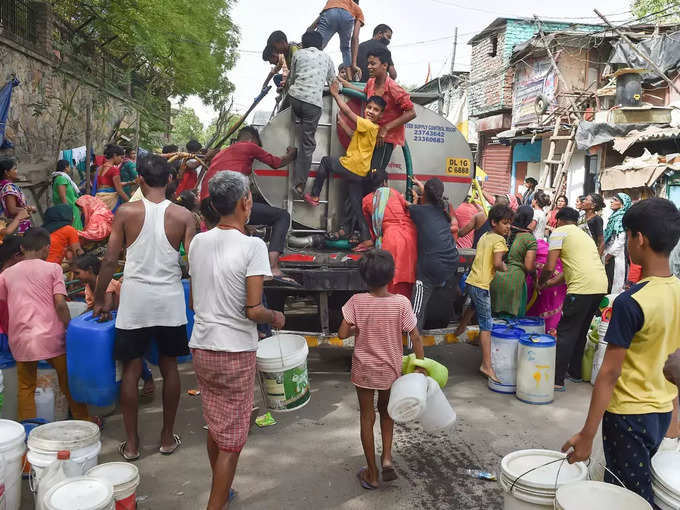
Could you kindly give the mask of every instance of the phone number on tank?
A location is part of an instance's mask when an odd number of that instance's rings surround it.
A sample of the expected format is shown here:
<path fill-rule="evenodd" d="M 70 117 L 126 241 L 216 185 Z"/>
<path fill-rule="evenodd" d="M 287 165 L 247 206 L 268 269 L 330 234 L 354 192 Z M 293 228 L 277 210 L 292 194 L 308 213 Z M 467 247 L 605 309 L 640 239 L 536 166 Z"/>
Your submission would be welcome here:
<path fill-rule="evenodd" d="M 436 137 L 418 136 L 414 136 L 414 141 L 417 142 L 436 143 L 441 144 L 445 143 L 445 138 Z"/>

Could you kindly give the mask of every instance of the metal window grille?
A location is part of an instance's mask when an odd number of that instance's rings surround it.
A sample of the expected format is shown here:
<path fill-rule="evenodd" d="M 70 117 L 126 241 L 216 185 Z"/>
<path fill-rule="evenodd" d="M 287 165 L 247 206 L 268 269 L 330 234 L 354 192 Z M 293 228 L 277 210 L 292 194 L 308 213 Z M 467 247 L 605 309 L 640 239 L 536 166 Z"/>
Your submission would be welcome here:
<path fill-rule="evenodd" d="M 34 43 L 37 42 L 37 35 L 35 13 L 31 2 L 26 0 L 0 0 L 0 24 L 5 34 L 13 35 L 18 38 Z"/>

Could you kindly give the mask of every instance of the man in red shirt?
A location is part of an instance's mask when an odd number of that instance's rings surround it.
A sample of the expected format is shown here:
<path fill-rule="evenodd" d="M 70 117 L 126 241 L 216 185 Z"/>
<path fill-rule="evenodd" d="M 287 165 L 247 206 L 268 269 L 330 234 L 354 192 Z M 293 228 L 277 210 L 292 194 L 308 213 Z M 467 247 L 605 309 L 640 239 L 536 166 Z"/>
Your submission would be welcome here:
<path fill-rule="evenodd" d="M 194 159 L 188 159 L 180 170 L 179 183 L 175 192 L 175 196 L 179 196 L 181 192 L 188 190 L 192 190 L 196 187 L 198 180 L 198 176 L 202 166 L 198 160 Z M 195 154 L 199 153 L 202 148 L 202 144 L 195 140 L 190 140 L 186 145 L 186 149 L 188 153 Z"/>
<path fill-rule="evenodd" d="M 345 80 L 341 80 L 343 86 L 356 89 L 364 93 L 369 97 L 376 95 L 381 97 L 386 101 L 387 105 L 379 121 L 380 127 L 371 165 L 371 168 L 386 174 L 386 168 L 391 158 L 394 146 L 403 146 L 405 142 L 405 124 L 416 118 L 416 113 L 409 94 L 394 81 L 388 74 L 388 69 L 392 61 L 390 51 L 386 48 L 374 48 L 368 52 L 368 69 L 370 78 L 366 84 L 365 89 L 361 90 Z"/>
<path fill-rule="evenodd" d="M 257 130 L 250 126 L 240 129 L 236 142 L 221 151 L 213 157 L 207 172 L 200 182 L 200 201 L 209 196 L 208 183 L 214 175 L 221 171 L 229 170 L 241 173 L 248 176 L 252 173 L 252 165 L 256 159 L 275 169 L 286 166 L 296 158 L 297 149 L 289 147 L 285 155 L 279 158 L 262 149 L 262 144 Z M 275 280 L 281 283 L 294 284 L 294 280 L 285 276 L 279 267 L 279 256 L 283 251 L 286 237 L 290 224 L 290 216 L 286 210 L 254 201 L 249 224 L 254 225 L 267 225 L 272 227 L 271 237 L 269 245 L 269 256 L 272 274 Z"/>

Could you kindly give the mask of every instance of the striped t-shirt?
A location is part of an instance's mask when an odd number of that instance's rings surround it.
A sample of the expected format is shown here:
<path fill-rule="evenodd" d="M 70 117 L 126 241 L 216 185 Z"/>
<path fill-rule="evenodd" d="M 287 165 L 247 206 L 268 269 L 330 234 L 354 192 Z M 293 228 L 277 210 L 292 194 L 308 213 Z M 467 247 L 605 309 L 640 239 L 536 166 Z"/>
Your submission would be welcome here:
<path fill-rule="evenodd" d="M 369 293 L 355 294 L 342 308 L 343 316 L 347 322 L 357 327 L 359 333 L 356 337 L 352 362 L 351 379 L 352 383 L 363 388 L 382 390 L 390 389 L 392 384 L 401 374 L 403 350 L 402 333 L 412 331 L 416 328 L 417 320 L 409 300 L 401 295 L 392 295 L 385 297 L 376 297 Z"/>

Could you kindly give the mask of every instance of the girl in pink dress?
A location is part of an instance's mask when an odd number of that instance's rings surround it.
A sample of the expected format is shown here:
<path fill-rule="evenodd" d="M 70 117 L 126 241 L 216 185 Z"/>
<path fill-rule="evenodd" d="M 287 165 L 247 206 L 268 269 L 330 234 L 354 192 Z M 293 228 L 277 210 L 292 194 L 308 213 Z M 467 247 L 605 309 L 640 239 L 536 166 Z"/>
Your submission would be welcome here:
<path fill-rule="evenodd" d="M 395 265 L 392 255 L 384 250 L 374 250 L 364 255 L 360 262 L 360 272 L 369 289 L 368 293 L 355 294 L 342 308 L 343 318 L 338 334 L 340 338 L 355 337 L 355 344 L 352 362 L 351 381 L 355 385 L 360 406 L 361 439 L 368 466 L 361 469 L 357 476 L 362 487 L 366 489 L 377 489 L 379 476 L 375 454 L 373 428 L 375 422 L 374 395 L 378 391 L 378 406 L 382 439 L 381 465 L 383 482 L 388 482 L 397 478 L 393 465 L 391 452 L 394 423 L 387 411 L 391 385 L 401 374 L 403 351 L 402 332 L 408 332 L 413 343 L 413 349 L 418 359 L 423 359 L 424 355 L 422 341 L 417 329 L 417 321 L 408 298 L 397 294 L 390 294 L 387 289 L 394 277 Z"/>

